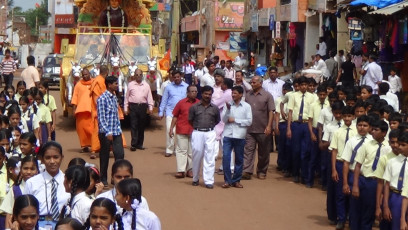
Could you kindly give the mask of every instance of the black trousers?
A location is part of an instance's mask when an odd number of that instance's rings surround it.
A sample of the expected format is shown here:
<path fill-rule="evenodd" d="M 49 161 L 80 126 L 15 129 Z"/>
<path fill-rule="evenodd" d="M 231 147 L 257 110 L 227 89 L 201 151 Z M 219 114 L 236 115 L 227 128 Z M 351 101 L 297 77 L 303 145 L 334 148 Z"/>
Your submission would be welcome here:
<path fill-rule="evenodd" d="M 144 133 L 145 127 L 148 121 L 147 120 L 147 113 L 148 105 L 145 103 L 140 104 L 136 103 L 129 103 L 130 126 L 131 130 L 131 147 L 141 147 L 143 146 L 144 138 Z"/>
<path fill-rule="evenodd" d="M 9 73 L 11 74 L 3 74 L 4 82 L 7 87 L 9 85 L 10 86 L 12 85 L 14 76 L 13 73 Z"/>
<path fill-rule="evenodd" d="M 122 135 L 114 136 L 113 137 L 113 141 L 109 141 L 107 138 L 105 133 L 99 133 L 100 149 L 100 167 L 101 181 L 103 182 L 107 182 L 107 173 L 109 162 L 109 158 L 110 146 L 112 145 L 113 152 L 115 160 L 124 159 L 124 150 L 123 146 Z"/>

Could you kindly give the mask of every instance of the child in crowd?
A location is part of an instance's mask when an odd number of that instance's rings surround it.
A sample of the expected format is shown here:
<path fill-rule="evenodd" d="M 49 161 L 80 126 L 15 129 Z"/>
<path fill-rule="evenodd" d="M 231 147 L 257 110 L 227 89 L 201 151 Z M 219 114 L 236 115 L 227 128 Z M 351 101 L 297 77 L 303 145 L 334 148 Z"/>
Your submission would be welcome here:
<path fill-rule="evenodd" d="M 41 80 L 38 86 L 38 90 L 43 93 L 43 101 L 44 105 L 48 108 L 51 114 L 52 121 L 50 127 L 51 131 L 50 136 L 51 136 L 51 140 L 55 141 L 55 136 L 56 114 L 57 107 L 56 106 L 55 100 L 53 96 L 49 94 L 49 89 L 48 82 L 44 80 Z"/>
<path fill-rule="evenodd" d="M 37 112 L 36 114 L 38 118 L 40 126 L 39 131 L 39 135 L 40 145 L 42 145 L 51 140 L 51 135 L 50 137 L 51 131 L 51 127 L 52 119 L 50 110 L 44 105 L 43 100 L 44 96 L 42 92 L 38 90 L 36 92 L 35 89 L 32 95 L 37 105 Z"/>
<path fill-rule="evenodd" d="M 17 87 L 16 92 L 14 97 L 15 101 L 17 101 L 18 102 L 23 95 L 23 94 L 26 89 L 26 83 L 22 80 L 17 83 Z"/>
<path fill-rule="evenodd" d="M 36 105 L 32 110 L 31 108 L 30 110 L 30 105 L 29 98 L 26 96 L 22 96 L 19 100 L 19 105 L 21 113 L 21 119 L 24 120 L 27 125 L 27 129 L 26 131 L 30 132 L 34 132 L 38 140 L 38 134 L 39 122 L 36 115 L 37 109 Z"/>
<path fill-rule="evenodd" d="M 90 214 L 84 226 L 86 230 L 93 229 L 104 229 L 109 230 L 111 229 L 124 230 L 121 215 L 117 213 L 116 204 L 111 199 L 105 198 L 97 198 L 92 204 L 90 210 Z"/>
<path fill-rule="evenodd" d="M 344 124 L 334 132 L 332 140 L 328 149 L 332 150 L 331 162 L 332 170 L 332 179 L 335 187 L 334 192 L 336 203 L 337 224 L 336 229 L 343 229 L 345 225 L 347 213 L 346 212 L 346 206 L 347 200 L 342 191 L 343 183 L 343 163 L 342 156 L 345 146 L 349 139 L 357 134 L 356 127 L 351 124 L 354 119 L 354 112 L 352 107 L 347 106 L 342 109 L 342 119 Z"/>
<path fill-rule="evenodd" d="M 62 209 L 60 218 L 71 217 L 76 219 L 82 224 L 84 224 L 89 215 L 90 208 L 93 201 L 86 195 L 85 190 L 89 187 L 90 179 L 88 174 L 88 170 L 84 166 L 80 165 L 73 165 L 68 168 L 65 173 L 65 180 L 64 184 L 66 192 L 72 194 L 66 205 Z"/>
<path fill-rule="evenodd" d="M 373 140 L 367 142 L 362 145 L 357 152 L 355 159 L 356 163 L 354 173 L 352 193 L 353 198 L 357 200 L 359 207 L 365 207 L 361 209 L 361 218 L 356 218 L 357 223 L 353 223 L 357 228 L 355 229 L 371 229 L 375 219 L 376 200 L 377 180 L 374 173 L 377 168 L 379 160 L 381 156 L 391 152 L 391 148 L 385 140 L 386 135 L 388 130 L 388 126 L 386 122 L 380 120 L 376 120 L 371 124 L 372 128 L 371 132 Z"/>
<path fill-rule="evenodd" d="M 404 132 L 399 135 L 398 140 L 397 147 L 396 151 L 400 154 L 387 161 L 383 178 L 385 182 L 384 188 L 383 205 L 383 216 L 384 220 L 390 222 L 390 229 L 400 229 L 401 217 L 401 209 L 403 196 L 401 195 L 403 184 L 405 178 L 406 164 L 408 153 L 408 132 Z M 392 140 L 390 136 L 390 143 Z M 393 148 L 393 152 L 395 156 L 395 153 Z M 404 217 L 405 220 L 405 214 Z"/>
<path fill-rule="evenodd" d="M 112 172 L 111 176 L 112 180 L 111 182 L 114 186 L 118 184 L 121 181 L 125 179 L 132 178 L 133 176 L 133 168 L 132 164 L 128 161 L 123 159 L 122 159 L 115 161 L 115 162 L 112 166 Z M 116 187 L 103 193 L 96 197 L 99 198 L 107 198 L 113 201 L 115 201 L 116 191 Z M 149 210 L 149 207 L 146 199 L 142 196 L 142 203 L 141 205 L 144 209 Z M 116 203 L 117 207 L 118 213 L 122 213 L 122 208 L 117 204 Z"/>
<path fill-rule="evenodd" d="M 29 132 L 22 134 L 19 141 L 19 146 L 21 153 L 21 158 L 25 158 L 27 156 L 34 155 L 37 153 L 35 152 L 36 144 L 37 140 L 34 134 L 35 133 Z"/>
<path fill-rule="evenodd" d="M 142 228 L 142 226 L 147 230 L 160 230 L 161 228 L 160 220 L 158 218 L 154 213 L 146 209 L 141 207 L 142 199 L 142 187 L 139 179 L 133 178 L 121 180 L 116 186 L 116 190 L 117 192 L 115 197 L 116 201 L 123 210 L 122 218 L 124 229 L 133 229 Z"/>
<path fill-rule="evenodd" d="M 395 73 L 397 73 L 395 68 L 392 68 L 390 71 L 390 75 L 388 76 L 388 80 L 390 84 L 390 92 L 396 94 L 398 97 L 399 99 L 399 95 L 402 89 L 402 85 L 401 78 Z"/>
<path fill-rule="evenodd" d="M 85 191 L 89 198 L 93 200 L 100 194 L 102 193 L 104 186 L 102 182 L 100 180 L 100 173 L 98 169 L 96 167 L 92 166 L 89 166 L 87 167 L 90 178 L 90 184 L 86 191 Z"/>
<path fill-rule="evenodd" d="M 318 120 L 320 116 L 321 110 L 330 106 L 329 102 L 327 99 L 327 88 L 322 85 L 317 88 L 317 94 L 318 98 L 311 106 L 311 111 L 309 115 L 308 126 L 311 138 L 311 155 L 309 163 L 309 170 L 308 175 L 306 181 L 306 186 L 311 188 L 314 183 L 315 171 L 322 172 L 326 173 L 326 168 L 321 166 L 320 162 L 326 162 L 327 158 L 324 158 L 328 155 L 322 156 L 318 144 Z M 326 176 L 322 176 L 322 182 L 322 186 L 327 186 L 327 180 L 323 179 Z"/>
<path fill-rule="evenodd" d="M 12 137 L 11 152 L 11 156 L 21 157 L 21 150 L 19 146 L 19 142 L 21 137 L 22 132 L 20 128 L 18 127 L 10 127 L 9 130 L 11 131 Z"/>
<path fill-rule="evenodd" d="M 39 227 L 51 226 L 54 228 L 58 220 L 63 206 L 70 197 L 70 194 L 65 192 L 64 183 L 64 174 L 60 169 L 63 157 L 63 153 L 61 145 L 56 142 L 51 141 L 44 144 L 40 149 L 39 156 L 42 160 L 45 166 L 45 171 L 29 179 L 26 184 L 26 189 L 25 193 L 35 195 L 41 203 L 39 214 L 44 217 L 39 222 Z"/>
<path fill-rule="evenodd" d="M 14 203 L 15 200 L 25 192 L 26 181 L 30 178 L 38 174 L 38 165 L 37 160 L 35 156 L 30 156 L 21 160 L 21 169 L 19 175 L 18 181 L 13 185 L 1 204 L 0 209 L 2 212 L 6 213 L 6 222 L 5 224 L 7 230 L 11 228 Z"/>
<path fill-rule="evenodd" d="M 20 230 L 21 229 L 37 229 L 38 227 L 38 221 L 40 218 L 40 214 L 39 210 L 40 205 L 39 202 L 35 196 L 31 195 L 23 195 L 18 197 L 15 201 L 13 211 L 13 225 L 18 226 Z M 33 218 L 27 218 L 27 213 L 33 214 L 34 215 L 29 216 Z M 13 228 L 13 230 L 17 230 L 18 228 Z M 22 214 L 24 213 L 25 215 Z"/>

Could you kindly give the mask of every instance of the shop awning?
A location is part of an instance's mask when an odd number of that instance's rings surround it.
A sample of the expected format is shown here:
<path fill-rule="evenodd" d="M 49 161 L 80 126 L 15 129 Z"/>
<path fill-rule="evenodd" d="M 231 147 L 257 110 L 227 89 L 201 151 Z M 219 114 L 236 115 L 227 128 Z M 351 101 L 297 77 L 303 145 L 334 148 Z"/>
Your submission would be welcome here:
<path fill-rule="evenodd" d="M 355 6 L 361 5 L 374 6 L 380 8 L 384 8 L 391 5 L 402 2 L 402 0 L 353 0 L 350 5 Z"/>
<path fill-rule="evenodd" d="M 408 7 L 408 1 L 404 1 L 402 2 L 388 6 L 384 8 L 374 11 L 373 11 L 368 14 L 374 14 L 387 15 L 391 15 L 400 11 Z"/>

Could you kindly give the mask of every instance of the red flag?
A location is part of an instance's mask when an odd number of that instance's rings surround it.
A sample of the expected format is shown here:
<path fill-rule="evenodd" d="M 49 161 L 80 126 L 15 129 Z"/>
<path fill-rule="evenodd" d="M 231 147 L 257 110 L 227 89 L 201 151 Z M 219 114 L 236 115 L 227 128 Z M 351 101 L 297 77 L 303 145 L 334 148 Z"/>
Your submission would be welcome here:
<path fill-rule="evenodd" d="M 40 4 L 36 3 L 35 6 L 36 8 L 40 8 Z"/>

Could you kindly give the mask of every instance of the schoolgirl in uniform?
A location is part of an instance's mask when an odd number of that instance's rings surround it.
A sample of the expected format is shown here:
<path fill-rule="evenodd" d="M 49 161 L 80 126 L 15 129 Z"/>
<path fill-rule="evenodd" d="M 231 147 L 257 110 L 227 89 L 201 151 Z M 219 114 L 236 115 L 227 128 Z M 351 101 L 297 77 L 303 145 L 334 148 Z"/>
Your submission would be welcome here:
<path fill-rule="evenodd" d="M 28 156 L 21 160 L 21 169 L 19 175 L 18 181 L 14 184 L 4 199 L 0 207 L 0 210 L 6 213 L 6 229 L 11 229 L 12 220 L 12 213 L 14 205 L 15 199 L 22 195 L 25 190 L 26 181 L 30 178 L 38 174 L 38 165 L 36 157 L 32 156 Z"/>
<path fill-rule="evenodd" d="M 19 146 L 19 143 L 22 132 L 20 128 L 18 127 L 10 127 L 9 129 L 12 135 L 12 139 L 11 150 L 10 152 L 12 157 L 13 156 L 20 157 L 21 155 L 21 150 Z"/>
<path fill-rule="evenodd" d="M 89 211 L 92 203 L 91 199 L 87 197 L 85 191 L 89 186 L 89 179 L 88 170 L 84 166 L 80 165 L 73 165 L 66 170 L 64 183 L 65 191 L 70 193 L 71 197 L 63 208 L 61 214 L 60 218 L 71 217 L 76 219 L 81 222 L 81 224 L 85 223 L 89 215 Z"/>
<path fill-rule="evenodd" d="M 104 186 L 102 182 L 100 180 L 100 173 L 98 169 L 95 167 L 93 166 L 89 166 L 87 167 L 90 179 L 90 184 L 86 191 L 85 191 L 89 198 L 93 200 L 100 194 L 102 193 Z"/>
<path fill-rule="evenodd" d="M 21 111 L 18 105 L 12 105 L 8 110 L 8 116 L 7 114 L 9 121 L 9 127 L 19 127 L 22 132 L 27 132 L 28 130 L 27 124 L 25 120 L 23 119 L 21 119 Z"/>
<path fill-rule="evenodd" d="M 36 114 L 40 125 L 39 130 L 39 135 L 40 145 L 42 145 L 51 140 L 51 135 L 50 137 L 51 131 L 51 127 L 52 119 L 50 110 L 44 105 L 43 100 L 44 96 L 42 92 L 37 90 L 34 94 L 32 94 L 37 106 L 37 112 Z"/>
<path fill-rule="evenodd" d="M 133 168 L 132 164 L 128 161 L 124 159 L 122 159 L 115 161 L 115 162 L 112 166 L 112 172 L 111 176 L 112 180 L 112 184 L 115 186 L 121 181 L 124 179 L 132 178 L 133 176 Z M 116 193 L 116 187 L 114 187 L 114 188 L 99 195 L 97 198 L 107 198 L 115 202 L 118 212 L 118 213 L 122 213 L 122 208 L 117 204 L 115 199 Z M 149 210 L 149 207 L 146 199 L 143 196 L 141 197 L 142 201 L 141 207 L 146 209 Z"/>
<path fill-rule="evenodd" d="M 39 124 L 38 121 L 36 114 L 37 111 L 36 106 L 32 108 L 33 112 L 32 112 L 30 108 L 30 102 L 28 97 L 26 96 L 22 96 L 19 100 L 19 105 L 21 113 L 21 118 L 23 121 L 24 119 L 27 126 L 27 131 L 31 132 L 38 133 Z M 37 133 L 36 137 L 38 135 Z"/>
<path fill-rule="evenodd" d="M 2 146 L 4 148 L 6 156 L 10 153 L 10 148 L 11 132 L 7 129 L 4 128 L 0 129 L 0 146 Z"/>
<path fill-rule="evenodd" d="M 83 225 L 77 220 L 73 218 L 65 218 L 58 221 L 58 223 L 56 225 L 56 230 L 83 230 Z"/>
<path fill-rule="evenodd" d="M 31 195 L 22 195 L 15 200 L 15 204 L 13 210 L 13 225 L 11 229 L 13 230 L 28 229 L 38 229 L 39 211 L 39 206 L 40 206 L 39 202 L 35 196 Z"/>
<path fill-rule="evenodd" d="M 23 134 L 22 134 L 19 141 L 19 145 L 21 153 L 21 158 L 25 158 L 26 156 L 35 155 L 35 151 L 36 145 L 37 140 L 33 132 L 28 132 Z"/>
<path fill-rule="evenodd" d="M 44 144 L 39 151 L 39 156 L 45 166 L 45 171 L 29 179 L 26 184 L 25 193 L 35 195 L 40 203 L 40 212 L 39 227 L 50 227 L 54 228 L 58 220 L 63 206 L 70 197 L 70 194 L 65 192 L 64 181 L 64 173 L 59 169 L 63 158 L 63 153 L 61 145 L 53 140 Z"/>
<path fill-rule="evenodd" d="M 159 218 L 152 212 L 141 207 L 142 200 L 141 197 L 141 192 L 142 190 L 140 180 L 136 178 L 130 178 L 120 181 L 116 186 L 116 190 L 117 192 L 115 198 L 120 207 L 123 208 L 122 221 L 123 221 L 124 229 L 129 229 L 134 230 L 138 229 L 151 230 L 160 230 L 161 226 Z"/>
<path fill-rule="evenodd" d="M 90 209 L 90 213 L 89 217 L 84 225 L 86 230 L 93 229 L 103 229 L 112 230 L 110 229 L 124 230 L 121 216 L 117 212 L 116 206 L 114 202 L 107 198 L 97 198 L 92 204 Z"/>
<path fill-rule="evenodd" d="M 15 100 L 15 88 L 11 85 L 7 85 L 4 90 L 5 93 L 7 97 L 7 101 L 11 101 Z"/>
<path fill-rule="evenodd" d="M 41 80 L 38 86 L 39 91 L 41 91 L 42 92 L 44 96 L 43 98 L 44 104 L 49 110 L 51 114 L 52 119 L 51 128 L 51 140 L 55 141 L 55 132 L 56 116 L 56 112 L 57 108 L 54 97 L 53 96 L 49 94 L 49 89 L 48 82 Z"/>
<path fill-rule="evenodd" d="M 24 81 L 20 81 L 17 83 L 17 87 L 16 92 L 14 98 L 17 102 L 18 102 L 21 97 L 22 97 L 24 92 L 26 89 L 26 83 Z"/>

